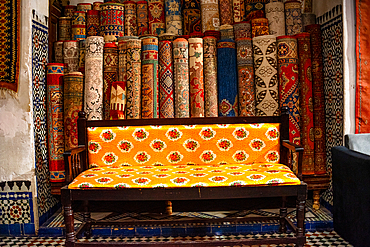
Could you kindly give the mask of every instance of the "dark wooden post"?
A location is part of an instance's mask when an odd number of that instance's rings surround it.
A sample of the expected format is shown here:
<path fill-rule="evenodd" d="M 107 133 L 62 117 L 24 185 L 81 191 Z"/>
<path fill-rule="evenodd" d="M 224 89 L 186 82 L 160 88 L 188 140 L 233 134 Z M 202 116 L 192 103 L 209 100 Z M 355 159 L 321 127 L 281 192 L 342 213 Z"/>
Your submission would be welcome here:
<path fill-rule="evenodd" d="M 282 233 L 286 233 L 287 230 L 285 217 L 287 216 L 287 208 L 286 206 L 287 198 L 288 197 L 284 196 L 282 198 L 282 205 L 280 209 L 280 216 L 279 214 L 280 220 L 279 218 L 280 223 L 279 232 Z"/>
<path fill-rule="evenodd" d="M 61 189 L 61 196 L 64 213 L 64 219 L 66 234 L 65 246 L 68 247 L 72 247 L 76 241 L 76 238 L 74 228 L 74 219 L 72 207 L 71 194 L 69 189 L 66 186 Z"/>
<path fill-rule="evenodd" d="M 298 240 L 297 246 L 302 247 L 304 246 L 305 242 L 305 208 L 307 193 L 307 186 L 303 187 L 298 188 L 297 206 L 297 231 L 296 233 Z"/>

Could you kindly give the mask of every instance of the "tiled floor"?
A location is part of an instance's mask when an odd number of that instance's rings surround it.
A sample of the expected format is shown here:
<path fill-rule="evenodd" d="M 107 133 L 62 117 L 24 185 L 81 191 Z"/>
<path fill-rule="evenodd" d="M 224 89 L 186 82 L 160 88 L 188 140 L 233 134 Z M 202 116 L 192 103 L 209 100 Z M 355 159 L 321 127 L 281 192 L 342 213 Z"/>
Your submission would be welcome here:
<path fill-rule="evenodd" d="M 140 238 L 136 237 L 97 237 L 89 239 L 85 239 L 84 241 L 111 242 L 119 242 L 134 243 L 163 242 L 185 243 L 191 241 L 203 241 L 218 240 L 222 245 L 222 240 L 253 238 L 253 239 L 260 238 L 267 238 L 271 236 L 275 236 L 278 234 L 249 234 L 247 235 L 232 235 L 210 236 L 198 236 L 190 237 L 192 236 L 182 237 L 144 237 Z M 64 239 L 60 237 L 0 237 L 0 246 L 23 246 L 21 247 L 30 246 L 64 246 Z M 329 232 L 325 231 L 323 232 L 307 232 L 306 236 L 307 238 L 306 247 L 325 247 L 323 246 L 338 247 L 351 246 L 333 231 Z M 277 245 L 269 245 L 268 247 L 274 247 Z M 293 246 L 292 244 L 287 246 Z M 265 244 L 264 247 L 267 247 Z"/>

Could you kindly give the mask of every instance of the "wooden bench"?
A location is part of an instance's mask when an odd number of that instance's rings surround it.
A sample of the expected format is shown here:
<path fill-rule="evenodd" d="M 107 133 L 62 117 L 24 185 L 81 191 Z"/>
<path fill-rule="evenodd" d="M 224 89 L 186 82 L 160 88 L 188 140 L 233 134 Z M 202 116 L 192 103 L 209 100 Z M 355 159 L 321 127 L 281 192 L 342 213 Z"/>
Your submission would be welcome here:
<path fill-rule="evenodd" d="M 83 242 L 77 240 L 83 235 L 90 236 L 91 224 L 102 224 L 91 219 L 89 209 L 89 201 L 104 201 L 108 202 L 119 201 L 162 201 L 167 204 L 167 212 L 171 213 L 171 201 L 216 200 L 252 198 L 281 198 L 280 216 L 268 218 L 280 220 L 280 232 L 286 232 L 288 224 L 294 233 L 293 237 L 237 241 L 233 240 L 194 242 L 185 244 L 197 246 L 229 246 L 245 244 L 273 244 L 294 243 L 298 246 L 305 246 L 305 204 L 308 186 L 302 181 L 301 166 L 303 148 L 289 142 L 289 114 L 283 109 L 281 116 L 271 117 L 229 117 L 207 118 L 157 119 L 123 120 L 111 121 L 87 121 L 83 112 L 79 113 L 78 126 L 79 146 L 65 153 L 66 179 L 69 184 L 61 189 L 66 235 L 66 246 L 74 246 L 93 245 L 104 246 L 101 242 Z M 82 201 L 84 205 L 84 221 L 75 232 L 74 225 L 73 206 L 75 201 Z M 287 216 L 287 198 L 296 197 L 296 226 Z M 295 169 L 292 166 L 292 155 L 294 151 L 298 156 L 298 163 Z M 156 244 L 178 246 L 183 244 L 159 242 Z M 226 218 L 226 222 L 238 222 L 238 218 Z M 109 243 L 105 246 L 121 246 L 123 243 Z M 206 219 L 207 223 L 213 220 Z"/>

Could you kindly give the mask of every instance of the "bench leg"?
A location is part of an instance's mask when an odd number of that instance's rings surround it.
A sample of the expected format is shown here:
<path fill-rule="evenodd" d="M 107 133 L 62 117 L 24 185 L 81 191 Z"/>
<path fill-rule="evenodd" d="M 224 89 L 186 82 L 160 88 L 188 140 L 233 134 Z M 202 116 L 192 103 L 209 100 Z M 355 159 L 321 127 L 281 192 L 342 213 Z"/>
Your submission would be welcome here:
<path fill-rule="evenodd" d="M 76 241 L 76 238 L 74 228 L 74 219 L 71 199 L 70 190 L 66 189 L 62 189 L 61 194 L 62 201 L 64 213 L 64 221 L 66 233 L 65 247 L 73 247 Z"/>
<path fill-rule="evenodd" d="M 166 201 L 166 214 L 168 215 L 172 215 L 172 211 L 173 213 L 172 208 L 172 202 L 170 201 Z"/>
<path fill-rule="evenodd" d="M 280 209 L 280 218 L 279 222 L 280 220 L 280 225 L 279 232 L 282 233 L 286 233 L 287 230 L 285 218 L 287 216 L 287 212 L 286 203 L 287 199 L 286 196 L 283 196 L 282 199 L 282 205 Z"/>
<path fill-rule="evenodd" d="M 83 217 L 84 221 L 86 224 L 85 232 L 85 236 L 86 238 L 90 238 L 91 236 L 91 214 L 89 210 L 89 201 L 83 201 L 84 210 Z"/>
<path fill-rule="evenodd" d="M 300 194 L 297 199 L 297 230 L 296 234 L 297 238 L 299 238 L 297 245 L 297 246 L 302 247 L 304 246 L 305 242 L 305 211 L 306 197 L 306 193 L 302 193 L 304 194 Z"/>

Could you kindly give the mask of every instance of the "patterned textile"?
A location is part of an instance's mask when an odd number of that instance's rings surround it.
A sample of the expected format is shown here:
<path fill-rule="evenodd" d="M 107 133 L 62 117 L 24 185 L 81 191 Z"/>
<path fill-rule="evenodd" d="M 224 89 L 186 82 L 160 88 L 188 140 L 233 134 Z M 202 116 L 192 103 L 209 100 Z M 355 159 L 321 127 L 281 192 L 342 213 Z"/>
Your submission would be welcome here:
<path fill-rule="evenodd" d="M 255 74 L 256 96 L 256 116 L 275 116 L 279 115 L 279 101 L 277 69 L 277 58 L 276 37 L 273 35 L 266 35 L 257 37 L 252 40 L 253 45 L 254 67 Z"/>
<path fill-rule="evenodd" d="M 298 62 L 298 54 L 297 39 L 292 36 L 277 36 L 278 64 L 279 83 L 280 101 L 280 107 L 288 107 L 289 117 L 289 140 L 295 144 L 300 145 L 300 125 L 299 102 L 299 78 L 298 71 L 299 73 Z"/>
<path fill-rule="evenodd" d="M 174 89 L 173 66 L 172 45 L 172 41 L 159 41 L 159 50 L 158 54 L 159 68 L 159 92 L 160 118 L 174 118 Z"/>
<path fill-rule="evenodd" d="M 93 2 L 93 10 L 96 10 L 101 11 L 101 5 L 104 3 L 102 2 Z"/>
<path fill-rule="evenodd" d="M 257 19 L 252 19 L 251 23 L 252 29 L 252 38 L 264 35 L 269 35 L 269 20 L 266 18 L 255 18 Z"/>
<path fill-rule="evenodd" d="M 59 38 L 60 41 L 65 40 L 71 40 L 72 38 L 72 18 L 70 17 L 60 17 L 58 21 L 59 28 L 58 32 Z"/>
<path fill-rule="evenodd" d="M 183 35 L 190 35 L 190 33 L 197 32 L 201 32 L 201 17 L 200 0 L 182 0 L 182 5 L 181 3 L 182 9 L 183 29 Z"/>
<path fill-rule="evenodd" d="M 370 82 L 369 77 L 370 75 L 368 67 L 368 62 L 370 59 L 370 52 L 369 54 L 370 47 L 368 34 L 370 23 L 370 2 L 364 1 L 356 0 L 356 59 L 357 63 L 356 74 L 356 85 L 355 122 L 355 129 L 356 133 L 370 133 Z"/>
<path fill-rule="evenodd" d="M 236 60 L 236 46 L 234 41 L 230 39 L 220 40 L 217 44 L 217 53 L 218 57 L 217 61 L 218 65 L 217 64 L 218 72 L 217 70 L 218 84 L 218 98 L 219 116 L 238 116 L 238 80 Z"/>
<path fill-rule="evenodd" d="M 72 41 L 65 41 L 63 44 L 63 52 L 64 56 L 63 59 L 65 66 L 64 72 L 66 73 L 79 71 L 78 70 L 79 62 L 79 41 L 74 40 Z"/>
<path fill-rule="evenodd" d="M 112 84 L 110 91 L 111 92 L 110 99 L 110 120 L 114 120 L 125 119 L 125 115 L 126 97 L 126 82 L 118 81 L 113 81 Z"/>
<path fill-rule="evenodd" d="M 83 105 L 83 92 L 84 78 L 82 72 L 75 72 L 69 73 L 64 75 L 64 124 L 65 150 L 69 150 L 73 148 L 78 146 L 78 131 L 77 126 L 78 112 L 82 111 Z"/>
<path fill-rule="evenodd" d="M 106 188 L 114 189 L 135 188 L 191 187 L 210 187 L 229 186 L 284 185 L 297 185 L 301 182 L 288 167 L 282 164 L 266 163 L 255 163 L 251 164 L 211 165 L 180 165 L 176 166 L 172 165 L 162 166 L 149 165 L 136 167 L 134 168 L 126 166 L 112 166 L 101 168 L 92 168 L 80 174 L 67 188 L 71 189 Z"/>
<path fill-rule="evenodd" d="M 72 40 L 77 40 L 85 39 L 86 37 L 86 13 L 83 11 L 75 11 L 72 18 Z"/>
<path fill-rule="evenodd" d="M 19 73 L 19 63 L 20 55 L 19 51 L 20 43 L 20 13 L 21 5 L 20 0 L 8 0 L 6 1 L 2 0 L 1 5 L 0 14 L 2 22 L 1 23 L 0 34 L 1 38 L 0 47 L 0 57 L 1 61 L 0 78 L 0 91 L 16 92 L 18 91 Z"/>
<path fill-rule="evenodd" d="M 326 141 L 326 164 L 327 170 L 331 175 L 332 160 L 331 151 L 332 147 L 343 145 L 343 139 L 344 131 L 343 127 L 344 123 L 344 101 L 343 97 L 344 93 L 343 64 L 343 21 L 342 12 L 337 10 L 335 13 L 337 16 L 326 22 L 321 25 L 322 39 L 323 70 L 324 80 L 325 105 Z"/>
<path fill-rule="evenodd" d="M 234 23 L 237 23 L 242 22 L 246 20 L 245 11 L 245 4 L 244 0 L 233 0 L 233 11 Z"/>
<path fill-rule="evenodd" d="M 207 31 L 218 31 L 220 26 L 219 11 L 218 0 L 201 0 L 201 13 L 202 31 L 203 33 Z"/>
<path fill-rule="evenodd" d="M 85 65 L 86 69 L 85 78 L 85 87 L 84 110 L 86 113 L 86 118 L 89 120 L 100 120 L 104 119 L 103 112 L 103 56 L 104 38 L 99 36 L 91 36 L 86 39 Z"/>
<path fill-rule="evenodd" d="M 87 36 L 96 36 L 100 34 L 100 12 L 97 10 L 88 10 L 86 16 L 86 30 Z"/>
<path fill-rule="evenodd" d="M 177 38 L 173 43 L 173 63 L 175 91 L 175 118 L 181 118 L 190 117 L 189 103 L 189 92 L 190 88 L 189 81 L 189 70 L 188 55 L 189 49 L 187 40 L 183 38 Z"/>
<path fill-rule="evenodd" d="M 233 0 L 219 0 L 220 15 L 220 25 L 224 25 L 228 24 L 229 25 L 233 25 L 234 21 L 233 16 Z"/>
<path fill-rule="evenodd" d="M 220 27 L 221 39 L 233 39 L 234 41 L 234 30 L 232 25 L 226 24 L 221 26 Z"/>
<path fill-rule="evenodd" d="M 311 46 L 310 41 L 310 33 L 302 33 L 296 35 L 298 42 L 299 66 L 299 71 L 300 87 L 299 92 L 300 110 L 301 122 L 300 120 L 301 132 L 301 144 L 304 149 L 303 155 L 302 166 L 302 174 L 314 174 L 314 120 L 313 115 L 312 78 Z"/>
<path fill-rule="evenodd" d="M 322 36 L 320 26 L 319 24 L 314 24 L 306 26 L 306 31 L 310 33 L 311 37 L 312 61 L 312 72 L 313 86 L 314 118 L 315 140 L 315 174 L 322 174 L 326 173 L 326 154 L 325 145 L 326 141 L 325 132 L 325 104 L 324 87 L 323 68 L 322 45 Z"/>
<path fill-rule="evenodd" d="M 240 38 L 250 38 L 252 37 L 251 30 L 251 26 L 250 22 L 241 22 L 233 25 L 234 31 L 235 40 L 239 39 Z"/>
<path fill-rule="evenodd" d="M 294 35 L 303 32 L 302 18 L 301 3 L 298 1 L 294 1 L 294 0 L 285 3 L 285 19 L 286 35 Z"/>
<path fill-rule="evenodd" d="M 217 95 L 218 97 L 217 84 L 217 40 L 215 37 L 207 36 L 203 38 L 204 48 L 204 62 L 203 60 L 204 68 L 204 85 L 205 107 L 204 105 L 205 111 L 205 117 L 218 117 L 218 102 Z"/>
<path fill-rule="evenodd" d="M 170 33 L 178 35 L 182 35 L 183 34 L 182 27 L 181 4 L 181 0 L 165 0 L 165 9 L 166 29 L 166 33 Z"/>
<path fill-rule="evenodd" d="M 304 29 L 305 27 L 305 26 L 309 25 L 316 24 L 316 15 L 311 13 L 303 13 L 302 16 L 302 24 Z"/>
<path fill-rule="evenodd" d="M 63 49 L 63 43 L 65 42 L 61 41 L 55 41 L 53 47 L 54 45 L 54 61 L 57 63 L 64 63 L 64 61 L 63 56 L 64 58 Z"/>
<path fill-rule="evenodd" d="M 204 34 L 205 38 L 207 36 L 211 36 L 216 38 L 217 40 L 217 41 L 221 39 L 221 32 L 219 31 L 206 31 Z"/>
<path fill-rule="evenodd" d="M 189 38 L 188 43 L 189 41 L 189 80 L 190 88 L 189 93 L 190 91 L 190 117 L 205 117 L 204 110 L 204 90 L 203 67 L 203 38 Z"/>
<path fill-rule="evenodd" d="M 304 0 L 302 1 L 303 7 L 303 12 L 306 13 L 311 13 L 312 11 L 312 0 Z"/>
<path fill-rule="evenodd" d="M 125 28 L 124 28 L 126 33 L 124 34 L 127 36 L 136 36 L 137 34 L 137 20 L 136 3 L 133 1 L 125 1 L 124 3 L 125 19 L 125 23 L 124 21 Z"/>
<path fill-rule="evenodd" d="M 140 1 L 138 2 L 137 3 L 137 35 L 147 35 L 148 33 L 148 5 L 147 1 Z"/>
<path fill-rule="evenodd" d="M 215 124 L 201 125 L 180 125 L 146 126 L 100 127 L 88 128 L 87 133 L 88 137 L 89 161 L 91 167 L 108 167 L 114 165 L 123 165 L 127 163 L 135 167 L 139 167 L 143 165 L 163 165 L 167 166 L 182 165 L 206 165 L 262 163 L 267 162 L 278 163 L 280 158 L 279 149 L 280 151 L 280 125 L 275 123 L 273 124 L 235 124 L 219 125 Z"/>
<path fill-rule="evenodd" d="M 80 40 L 79 43 L 79 60 L 78 71 L 83 73 L 84 75 L 85 71 L 85 38 L 84 40 Z"/>
<path fill-rule="evenodd" d="M 257 18 L 261 18 L 265 17 L 265 4 L 269 2 L 268 0 L 245 0 L 245 9 L 246 21 L 250 21 L 253 19 Z"/>
<path fill-rule="evenodd" d="M 118 48 L 114 41 L 110 43 L 105 43 L 103 53 L 103 84 L 104 106 L 103 105 L 104 112 L 104 120 L 108 120 L 110 119 L 111 97 L 111 93 L 112 83 L 118 80 Z"/>
<path fill-rule="evenodd" d="M 271 35 L 281 36 L 285 35 L 285 18 L 284 7 L 284 3 L 280 2 L 271 2 L 265 5 L 266 17 L 268 19 L 269 23 L 269 30 Z"/>
<path fill-rule="evenodd" d="M 87 12 L 88 10 L 92 10 L 92 4 L 88 3 L 78 3 L 77 6 L 77 11 L 82 11 Z"/>
<path fill-rule="evenodd" d="M 126 71 L 127 67 L 127 39 L 120 38 L 118 41 L 118 80 L 121 81 L 126 81 L 127 79 L 127 75 Z"/>
<path fill-rule="evenodd" d="M 100 20 L 101 34 L 104 36 L 112 36 L 119 37 L 124 36 L 124 5 L 119 3 L 108 2 L 101 5 Z"/>
<path fill-rule="evenodd" d="M 237 55 L 238 77 L 238 91 L 239 99 L 238 97 L 239 107 L 239 116 L 255 116 L 255 93 L 254 78 L 253 57 L 252 38 L 240 38 L 236 40 L 237 50 Z"/>
<path fill-rule="evenodd" d="M 159 118 L 159 91 L 158 58 L 158 38 L 151 36 L 141 38 L 142 42 L 142 65 L 141 72 L 142 70 L 141 95 L 141 116 L 143 119 L 152 118 Z"/>
<path fill-rule="evenodd" d="M 64 7 L 64 16 L 67 17 L 73 17 L 74 12 L 77 11 L 77 6 L 73 5 L 68 5 Z"/>
<path fill-rule="evenodd" d="M 47 106 L 48 112 L 47 116 L 48 134 L 48 143 L 49 165 L 50 175 L 51 173 L 50 182 L 64 182 L 65 178 L 65 171 L 63 154 L 64 152 L 64 130 L 63 107 L 63 86 L 64 64 L 56 63 L 49 63 L 47 67 Z"/>
<path fill-rule="evenodd" d="M 149 31 L 148 33 L 152 35 L 156 35 L 156 36 L 165 32 L 166 30 L 165 25 L 165 21 L 164 0 L 148 0 L 148 11 L 149 27 Z"/>
<path fill-rule="evenodd" d="M 141 40 L 137 39 L 129 39 L 127 42 L 127 64 L 126 68 L 127 73 L 126 94 L 126 115 L 127 119 L 139 119 L 141 116 Z"/>
<path fill-rule="evenodd" d="M 159 41 L 171 41 L 171 42 L 175 40 L 177 37 L 177 36 L 171 33 L 164 33 L 158 36 L 158 38 Z"/>

